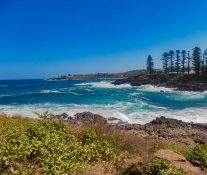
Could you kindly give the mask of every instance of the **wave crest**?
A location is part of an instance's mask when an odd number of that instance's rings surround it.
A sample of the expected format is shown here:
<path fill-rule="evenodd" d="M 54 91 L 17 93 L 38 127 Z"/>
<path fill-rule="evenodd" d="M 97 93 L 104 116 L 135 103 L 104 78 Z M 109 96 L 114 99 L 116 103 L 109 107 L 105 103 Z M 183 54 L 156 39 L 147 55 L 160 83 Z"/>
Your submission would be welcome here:
<path fill-rule="evenodd" d="M 94 82 L 86 83 L 74 84 L 77 86 L 88 86 L 98 88 L 129 88 L 133 87 L 129 84 L 115 85 L 111 83 L 113 82 L 105 81 L 102 81 L 98 82 Z"/>

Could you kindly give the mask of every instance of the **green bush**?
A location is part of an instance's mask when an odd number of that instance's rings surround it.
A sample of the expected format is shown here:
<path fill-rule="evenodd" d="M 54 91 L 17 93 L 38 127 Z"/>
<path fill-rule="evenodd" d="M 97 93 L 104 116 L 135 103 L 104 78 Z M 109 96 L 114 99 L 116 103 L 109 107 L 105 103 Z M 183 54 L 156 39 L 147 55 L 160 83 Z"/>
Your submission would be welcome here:
<path fill-rule="evenodd" d="M 191 150 L 187 158 L 188 158 L 189 161 L 194 164 L 198 165 L 204 169 L 207 170 L 207 145 L 205 144 L 202 144 L 198 145 Z"/>
<path fill-rule="evenodd" d="M 185 175 L 186 173 L 181 169 L 177 169 L 167 161 L 163 159 L 158 158 L 155 158 L 145 167 L 144 171 L 146 175 Z"/>
<path fill-rule="evenodd" d="M 105 140 L 101 140 L 98 136 L 95 131 L 91 130 L 85 131 L 78 134 L 70 129 L 68 126 L 60 122 L 53 122 L 44 120 L 36 121 L 14 118 L 6 118 L 0 117 L 0 174 L 52 174 L 56 175 L 61 174 L 71 174 L 77 171 L 81 171 L 85 162 L 94 162 L 114 159 L 118 152 L 111 143 Z"/>
<path fill-rule="evenodd" d="M 149 78 L 147 74 L 140 74 L 138 75 L 137 75 L 134 77 L 140 80 L 148 80 Z"/>

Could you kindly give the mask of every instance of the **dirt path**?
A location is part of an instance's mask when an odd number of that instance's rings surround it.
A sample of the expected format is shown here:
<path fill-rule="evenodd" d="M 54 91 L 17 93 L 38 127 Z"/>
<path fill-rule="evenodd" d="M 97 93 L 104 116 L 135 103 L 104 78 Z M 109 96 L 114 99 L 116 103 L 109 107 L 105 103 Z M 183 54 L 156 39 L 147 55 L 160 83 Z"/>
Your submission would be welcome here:
<path fill-rule="evenodd" d="M 190 162 L 187 161 L 185 157 L 174 152 L 170 150 L 159 150 L 155 155 L 160 158 L 166 159 L 167 160 L 172 163 L 175 167 L 179 169 L 180 168 L 181 168 L 186 171 L 188 175 L 207 175 L 207 173 L 206 173 L 203 171 L 198 167 L 193 166 Z"/>

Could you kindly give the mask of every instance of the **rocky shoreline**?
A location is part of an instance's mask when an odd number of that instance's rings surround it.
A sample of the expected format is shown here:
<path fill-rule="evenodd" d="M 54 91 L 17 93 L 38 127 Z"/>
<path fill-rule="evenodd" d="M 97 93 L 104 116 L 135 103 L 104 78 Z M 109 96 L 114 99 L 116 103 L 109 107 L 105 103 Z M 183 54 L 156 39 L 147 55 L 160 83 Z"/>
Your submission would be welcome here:
<path fill-rule="evenodd" d="M 120 120 L 116 118 L 111 118 L 107 119 L 100 115 L 89 112 L 85 112 L 81 113 L 77 113 L 74 118 L 64 113 L 60 115 L 55 115 L 51 114 L 50 117 L 53 120 L 58 121 L 62 121 L 70 125 L 75 126 L 89 125 L 93 126 L 95 124 L 101 124 L 101 126 L 108 127 L 120 130 L 139 136 L 146 138 L 150 138 L 171 141 L 184 144 L 191 146 L 198 144 L 207 144 L 207 124 L 182 122 L 184 121 L 169 118 L 161 117 L 155 119 L 148 123 L 143 125 L 137 124 L 130 124 Z"/>
<path fill-rule="evenodd" d="M 161 87 L 172 88 L 178 91 L 193 91 L 202 92 L 207 91 L 207 81 L 205 78 L 201 77 L 196 77 L 193 75 L 181 75 L 181 76 L 173 74 L 174 75 L 156 74 L 154 75 L 139 75 L 131 77 L 120 79 L 118 79 L 112 83 L 115 85 L 128 84 L 129 84 L 132 86 L 138 86 L 150 84 L 156 86 Z"/>

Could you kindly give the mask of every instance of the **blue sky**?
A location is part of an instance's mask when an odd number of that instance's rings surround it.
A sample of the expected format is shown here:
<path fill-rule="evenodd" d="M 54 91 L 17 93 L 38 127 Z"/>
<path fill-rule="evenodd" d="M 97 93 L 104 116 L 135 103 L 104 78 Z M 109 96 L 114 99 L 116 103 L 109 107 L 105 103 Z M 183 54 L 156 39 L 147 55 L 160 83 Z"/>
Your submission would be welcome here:
<path fill-rule="evenodd" d="M 27 0 L 0 0 L 0 79 L 39 78 L 45 78 L 57 75 L 71 73 L 71 74 L 105 72 L 118 72 L 141 68 L 145 68 L 145 61 L 148 54 L 150 54 L 154 57 L 156 67 L 160 67 L 160 55 L 165 51 L 172 49 L 191 49 L 195 46 L 199 46 L 203 49 L 207 49 L 207 15 L 206 11 L 207 5 L 207 0 L 119 0 Z"/>

